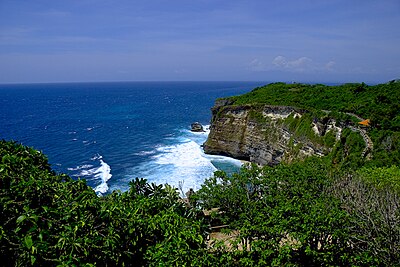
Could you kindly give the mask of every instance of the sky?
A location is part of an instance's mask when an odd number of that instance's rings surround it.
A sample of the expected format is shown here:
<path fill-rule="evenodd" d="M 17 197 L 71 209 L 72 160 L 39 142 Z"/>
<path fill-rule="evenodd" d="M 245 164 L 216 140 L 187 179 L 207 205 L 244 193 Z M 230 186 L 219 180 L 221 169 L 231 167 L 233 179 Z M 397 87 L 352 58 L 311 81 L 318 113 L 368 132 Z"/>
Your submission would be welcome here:
<path fill-rule="evenodd" d="M 361 82 L 378 83 L 400 78 L 400 0 L 394 0 L 186 0 L 0 0 L 0 83 L 81 82 L 110 81 L 231 81 L 340 82 Z"/>

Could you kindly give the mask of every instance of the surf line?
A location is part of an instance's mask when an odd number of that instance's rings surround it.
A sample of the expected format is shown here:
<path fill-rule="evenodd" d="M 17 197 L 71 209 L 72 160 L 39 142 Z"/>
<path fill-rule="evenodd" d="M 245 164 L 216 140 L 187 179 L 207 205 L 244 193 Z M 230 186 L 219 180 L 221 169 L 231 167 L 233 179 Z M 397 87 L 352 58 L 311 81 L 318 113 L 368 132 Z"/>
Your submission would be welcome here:
<path fill-rule="evenodd" d="M 112 176 L 111 171 L 111 167 L 104 161 L 102 156 L 98 154 L 96 157 L 92 158 L 93 160 L 97 160 L 97 158 L 100 162 L 100 167 L 97 168 L 94 172 L 94 177 L 100 179 L 101 183 L 97 186 L 94 189 L 97 194 L 101 195 L 107 192 L 109 188 L 107 182 L 107 181 L 111 179 Z"/>

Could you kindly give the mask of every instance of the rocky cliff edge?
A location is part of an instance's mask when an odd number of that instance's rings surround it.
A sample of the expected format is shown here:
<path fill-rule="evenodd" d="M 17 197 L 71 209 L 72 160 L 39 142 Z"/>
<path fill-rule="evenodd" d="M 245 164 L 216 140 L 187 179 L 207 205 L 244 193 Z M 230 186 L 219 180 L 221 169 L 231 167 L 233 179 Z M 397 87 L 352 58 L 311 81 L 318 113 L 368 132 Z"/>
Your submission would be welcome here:
<path fill-rule="evenodd" d="M 204 151 L 209 154 L 222 155 L 253 162 L 262 165 L 275 165 L 283 161 L 289 162 L 295 159 L 300 159 L 312 155 L 316 155 L 323 156 L 330 152 L 335 141 L 340 138 L 341 128 L 336 126 L 336 121 L 327 118 L 323 119 L 314 118 L 308 111 L 287 106 L 253 105 L 232 105 L 233 102 L 229 99 L 221 99 L 216 101 L 215 105 L 212 109 L 212 118 L 209 136 L 204 145 Z"/>

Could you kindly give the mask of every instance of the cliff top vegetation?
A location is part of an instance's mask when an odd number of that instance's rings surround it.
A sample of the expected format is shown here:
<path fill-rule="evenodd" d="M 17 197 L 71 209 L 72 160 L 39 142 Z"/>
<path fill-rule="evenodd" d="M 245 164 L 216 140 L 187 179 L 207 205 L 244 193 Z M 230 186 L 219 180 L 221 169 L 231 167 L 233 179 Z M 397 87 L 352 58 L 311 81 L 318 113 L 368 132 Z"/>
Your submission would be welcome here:
<path fill-rule="evenodd" d="M 259 104 L 278 105 L 291 106 L 306 109 L 312 111 L 326 111 L 354 113 L 366 119 L 370 119 L 372 125 L 376 126 L 382 129 L 389 130 L 400 131 L 400 83 L 394 80 L 384 84 L 372 85 L 368 85 L 364 83 L 351 83 L 335 86 L 329 86 L 321 84 L 314 84 L 314 85 L 295 83 L 291 84 L 281 83 L 272 83 L 265 86 L 256 88 L 249 93 L 238 96 L 231 97 L 232 105 Z"/>

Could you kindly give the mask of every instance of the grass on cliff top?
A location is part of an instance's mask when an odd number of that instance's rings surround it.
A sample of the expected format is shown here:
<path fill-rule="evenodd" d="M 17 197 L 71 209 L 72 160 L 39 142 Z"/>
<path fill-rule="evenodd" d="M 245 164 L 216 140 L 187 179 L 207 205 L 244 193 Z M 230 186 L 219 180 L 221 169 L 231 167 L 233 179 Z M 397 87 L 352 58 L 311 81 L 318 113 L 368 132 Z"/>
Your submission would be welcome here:
<path fill-rule="evenodd" d="M 369 118 L 375 125 L 387 130 L 400 131 L 400 82 L 392 81 L 384 84 L 370 86 L 363 83 L 352 83 L 335 86 L 328 86 L 320 84 L 311 85 L 305 84 L 298 84 L 272 83 L 265 86 L 256 88 L 247 94 L 232 97 L 233 105 L 256 104 L 261 104 L 291 106 L 302 108 L 312 111 L 327 110 L 337 112 L 347 112 L 354 113 L 366 119 Z"/>

